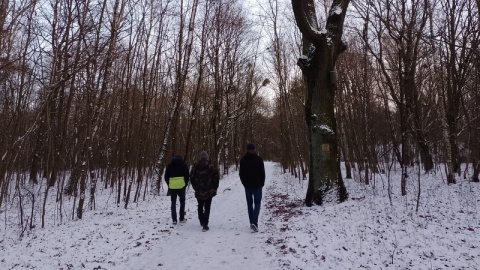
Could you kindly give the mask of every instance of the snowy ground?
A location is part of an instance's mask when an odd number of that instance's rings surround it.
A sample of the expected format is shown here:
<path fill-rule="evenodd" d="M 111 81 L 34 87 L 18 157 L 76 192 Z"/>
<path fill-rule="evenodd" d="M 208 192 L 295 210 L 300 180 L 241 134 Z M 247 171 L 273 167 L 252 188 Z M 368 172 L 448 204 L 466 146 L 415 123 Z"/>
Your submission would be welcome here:
<path fill-rule="evenodd" d="M 0 269 L 240 269 L 480 269 L 480 217 L 478 207 L 480 200 L 480 184 L 457 178 L 457 185 L 446 186 L 440 174 L 422 175 L 421 196 L 418 213 L 416 209 L 417 177 L 412 175 L 409 179 L 407 196 L 399 196 L 398 176 L 392 177 L 393 186 L 392 205 L 388 199 L 386 175 L 377 176 L 373 185 L 365 186 L 354 180 L 345 180 L 351 199 L 341 204 L 327 202 L 322 206 L 305 207 L 302 203 L 307 183 L 282 173 L 277 164 L 266 162 L 267 177 L 258 233 L 252 233 L 249 228 L 244 192 L 235 170 L 221 179 L 219 193 L 213 200 L 210 221 L 210 231 L 203 233 L 196 217 L 196 202 L 190 189 L 187 194 L 187 223 L 171 226 L 169 197 L 162 195 L 131 205 L 128 210 L 116 206 L 109 191 L 102 191 L 103 195 L 98 195 L 96 211 L 86 211 L 83 220 L 64 220 L 63 224 L 53 224 L 52 217 L 42 230 L 39 225 L 19 239 L 18 216 L 10 207 L 0 209 Z"/>

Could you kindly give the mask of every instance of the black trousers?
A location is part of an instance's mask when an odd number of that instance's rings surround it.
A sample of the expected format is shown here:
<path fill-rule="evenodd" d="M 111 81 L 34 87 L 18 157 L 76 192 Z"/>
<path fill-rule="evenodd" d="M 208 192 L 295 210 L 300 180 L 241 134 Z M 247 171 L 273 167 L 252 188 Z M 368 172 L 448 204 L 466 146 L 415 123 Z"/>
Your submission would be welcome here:
<path fill-rule="evenodd" d="M 181 189 L 172 189 L 170 190 L 171 202 L 171 213 L 172 219 L 173 221 L 177 221 L 177 217 L 176 206 L 177 196 L 179 197 L 180 205 L 180 210 L 179 217 L 180 215 L 180 220 L 184 220 L 185 210 L 185 203 L 186 189 L 185 187 Z"/>
<path fill-rule="evenodd" d="M 209 221 L 210 209 L 211 209 L 212 197 L 209 197 L 211 198 L 205 200 L 201 200 L 197 198 L 198 206 L 198 217 L 201 225 L 204 226 L 208 226 Z"/>

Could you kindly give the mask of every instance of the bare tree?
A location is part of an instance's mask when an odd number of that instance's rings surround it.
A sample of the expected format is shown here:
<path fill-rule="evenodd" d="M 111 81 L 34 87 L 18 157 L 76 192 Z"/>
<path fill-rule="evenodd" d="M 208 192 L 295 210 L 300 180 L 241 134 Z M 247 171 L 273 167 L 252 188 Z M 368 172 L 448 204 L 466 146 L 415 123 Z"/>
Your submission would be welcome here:
<path fill-rule="evenodd" d="M 200 38 L 199 42 L 200 50 L 198 53 L 198 59 L 196 79 L 196 85 L 194 86 L 193 95 L 191 98 L 191 105 L 189 118 L 190 120 L 186 137 L 186 141 L 184 153 L 185 160 L 191 160 L 190 156 L 192 152 L 194 153 L 199 151 L 201 149 L 194 149 L 198 151 L 191 151 L 192 145 L 192 134 L 194 131 L 195 123 L 198 119 L 198 113 L 199 109 L 198 102 L 200 98 L 201 91 L 204 86 L 205 82 L 206 64 L 205 65 L 206 57 L 207 43 L 208 39 L 207 38 L 211 30 L 210 25 L 209 27 L 211 13 L 214 5 L 210 1 L 206 1 L 205 4 Z"/>
<path fill-rule="evenodd" d="M 304 154 L 303 147 L 306 138 L 305 127 L 305 122 L 295 120 L 296 109 L 302 109 L 302 114 L 304 114 L 303 106 L 298 108 L 294 105 L 297 98 L 303 103 L 305 98 L 302 92 L 303 88 L 296 80 L 297 75 L 293 65 L 295 59 L 290 56 L 299 53 L 295 38 L 292 27 L 291 9 L 285 9 L 281 3 L 277 1 L 268 1 L 267 5 L 263 9 L 263 13 L 267 14 L 268 19 L 266 25 L 264 25 L 265 31 L 268 35 L 268 46 L 265 50 L 269 53 L 265 57 L 270 64 L 270 68 L 269 73 L 273 75 L 271 79 L 273 83 L 270 87 L 274 89 L 276 94 L 275 104 L 278 115 L 278 124 L 280 145 L 283 150 L 281 153 L 281 162 L 284 172 L 288 170 L 297 177 L 302 177 L 306 178 L 306 159 L 308 155 Z"/>
<path fill-rule="evenodd" d="M 196 14 L 199 1 L 195 0 L 192 4 L 192 8 L 190 12 L 190 18 L 188 27 L 186 40 L 183 39 L 183 32 L 185 29 L 185 21 L 183 9 L 184 9 L 184 1 L 180 0 L 180 15 L 181 13 L 179 32 L 178 47 L 176 52 L 177 56 L 177 64 L 175 71 L 176 76 L 173 97 L 172 107 L 169 113 L 167 124 L 165 129 L 158 159 L 155 165 L 155 171 L 154 178 L 152 182 L 152 193 L 158 195 L 160 191 L 160 183 L 166 163 L 165 158 L 167 151 L 168 144 L 172 136 L 175 136 L 175 132 L 174 128 L 175 122 L 178 116 L 178 112 L 183 99 L 184 90 L 190 64 L 190 57 L 192 52 L 193 38 Z M 176 145 L 173 142 L 172 145 Z"/>
<path fill-rule="evenodd" d="M 340 163 L 337 144 L 337 131 L 334 106 L 336 86 L 335 63 L 338 57 L 346 48 L 342 40 L 343 27 L 348 5 L 350 1 L 346 0 L 334 0 L 330 8 L 325 28 L 320 28 L 316 16 L 315 5 L 313 0 L 298 1 L 292 0 L 292 5 L 297 25 L 303 35 L 303 55 L 298 64 L 302 70 L 307 91 L 306 108 L 306 118 L 309 136 L 310 152 L 310 164 L 309 183 L 305 201 L 307 206 L 311 206 L 313 202 L 321 205 L 325 192 L 336 185 L 339 201 L 342 202 L 347 199 L 348 194 L 344 185 L 340 169 Z"/>
<path fill-rule="evenodd" d="M 24 185 L 24 177 L 18 176 L 12 179 L 16 175 L 15 171 L 18 166 L 26 166 L 28 157 L 24 150 L 28 144 L 29 139 L 35 131 L 36 110 L 30 106 L 34 92 L 31 87 L 33 83 L 33 71 L 36 67 L 32 66 L 30 61 L 33 57 L 33 50 L 38 49 L 32 29 L 35 23 L 32 18 L 36 8 L 36 1 L 21 3 L 17 5 L 5 0 L 0 2 L 0 120 L 0 153 L 2 157 L 0 161 L 0 207 L 9 196 L 9 191 L 12 184 L 11 181 L 16 181 L 15 186 L 16 191 Z M 19 208 L 21 211 L 23 202 L 19 201 Z M 17 198 L 21 198 L 23 194 L 19 193 Z"/>
<path fill-rule="evenodd" d="M 375 73 L 373 69 L 373 64 L 368 54 L 367 48 L 360 43 L 360 38 L 354 36 L 349 39 L 350 46 L 349 51 L 341 55 L 337 69 L 339 72 L 339 88 L 342 90 L 338 96 L 337 103 L 338 110 L 340 115 L 339 120 L 342 132 L 342 139 L 341 143 L 347 171 L 348 178 L 351 178 L 351 167 L 357 164 L 359 172 L 364 172 L 363 180 L 366 185 L 370 184 L 370 180 L 374 174 L 378 172 L 378 161 L 377 152 L 380 148 L 379 142 L 381 141 L 385 124 L 382 105 L 382 101 L 378 99 L 380 95 L 378 88 L 375 83 Z"/>
<path fill-rule="evenodd" d="M 421 96 L 416 76 L 417 69 L 421 59 L 427 56 L 422 44 L 422 40 L 429 17 L 429 6 L 427 1 L 410 1 L 402 0 L 394 3 L 387 1 L 382 1 L 362 3 L 358 2 L 356 6 L 365 22 L 373 28 L 373 35 L 361 35 L 370 52 L 376 59 L 385 81 L 384 85 L 386 86 L 399 111 L 401 142 L 401 160 L 402 170 L 401 191 L 402 195 L 406 195 L 406 180 L 408 176 L 407 168 L 411 165 L 414 159 L 411 149 L 416 146 L 419 150 L 425 171 L 433 169 L 433 163 L 429 143 L 426 137 L 421 112 Z"/>
<path fill-rule="evenodd" d="M 459 138 L 464 130 L 462 127 L 462 114 L 469 117 L 468 110 L 462 110 L 462 106 L 465 95 L 465 89 L 472 74 L 473 62 L 475 58 L 475 52 L 470 48 L 472 40 L 478 39 L 478 30 L 474 26 L 475 22 L 473 17 L 478 14 L 470 8 L 473 4 L 472 1 L 465 1 L 460 3 L 447 1 L 440 1 L 441 9 L 445 19 L 437 27 L 446 30 L 438 32 L 440 33 L 438 45 L 438 49 L 440 64 L 441 83 L 440 87 L 443 104 L 445 127 L 445 140 L 447 159 L 447 183 L 451 184 L 456 182 L 454 174 L 460 174 L 460 165 Z"/>

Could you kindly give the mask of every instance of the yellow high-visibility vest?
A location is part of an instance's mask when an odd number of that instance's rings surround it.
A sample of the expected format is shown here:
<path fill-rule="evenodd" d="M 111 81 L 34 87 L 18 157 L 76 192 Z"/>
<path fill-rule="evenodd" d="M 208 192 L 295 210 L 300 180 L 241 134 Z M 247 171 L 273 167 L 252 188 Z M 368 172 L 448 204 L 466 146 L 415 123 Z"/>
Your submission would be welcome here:
<path fill-rule="evenodd" d="M 172 189 L 183 189 L 181 188 L 185 187 L 185 181 L 183 176 L 179 176 L 181 177 L 170 177 L 169 182 L 169 188 Z"/>

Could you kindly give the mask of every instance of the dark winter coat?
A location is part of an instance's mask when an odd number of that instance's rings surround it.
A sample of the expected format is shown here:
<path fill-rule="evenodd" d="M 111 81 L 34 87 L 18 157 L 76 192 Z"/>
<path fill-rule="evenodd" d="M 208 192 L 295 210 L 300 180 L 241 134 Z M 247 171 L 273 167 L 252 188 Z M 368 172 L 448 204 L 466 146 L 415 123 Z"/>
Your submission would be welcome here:
<path fill-rule="evenodd" d="M 264 186 L 265 182 L 265 171 L 263 159 L 259 156 L 253 151 L 247 151 L 247 153 L 241 158 L 240 162 L 239 175 L 242 183 L 245 188 L 260 188 Z"/>
<path fill-rule="evenodd" d="M 190 174 L 190 178 L 192 186 L 195 191 L 195 197 L 200 200 L 206 200 L 216 195 L 219 184 L 219 172 L 218 168 L 205 159 L 200 159 L 192 168 Z"/>
<path fill-rule="evenodd" d="M 171 187 L 171 183 L 173 185 L 173 181 L 176 181 L 183 177 L 184 184 L 182 188 L 188 185 L 189 181 L 189 174 L 188 167 L 185 163 L 180 157 L 176 156 L 172 158 L 170 163 L 166 168 L 164 177 L 167 184 L 170 189 L 180 189 L 177 187 Z"/>

